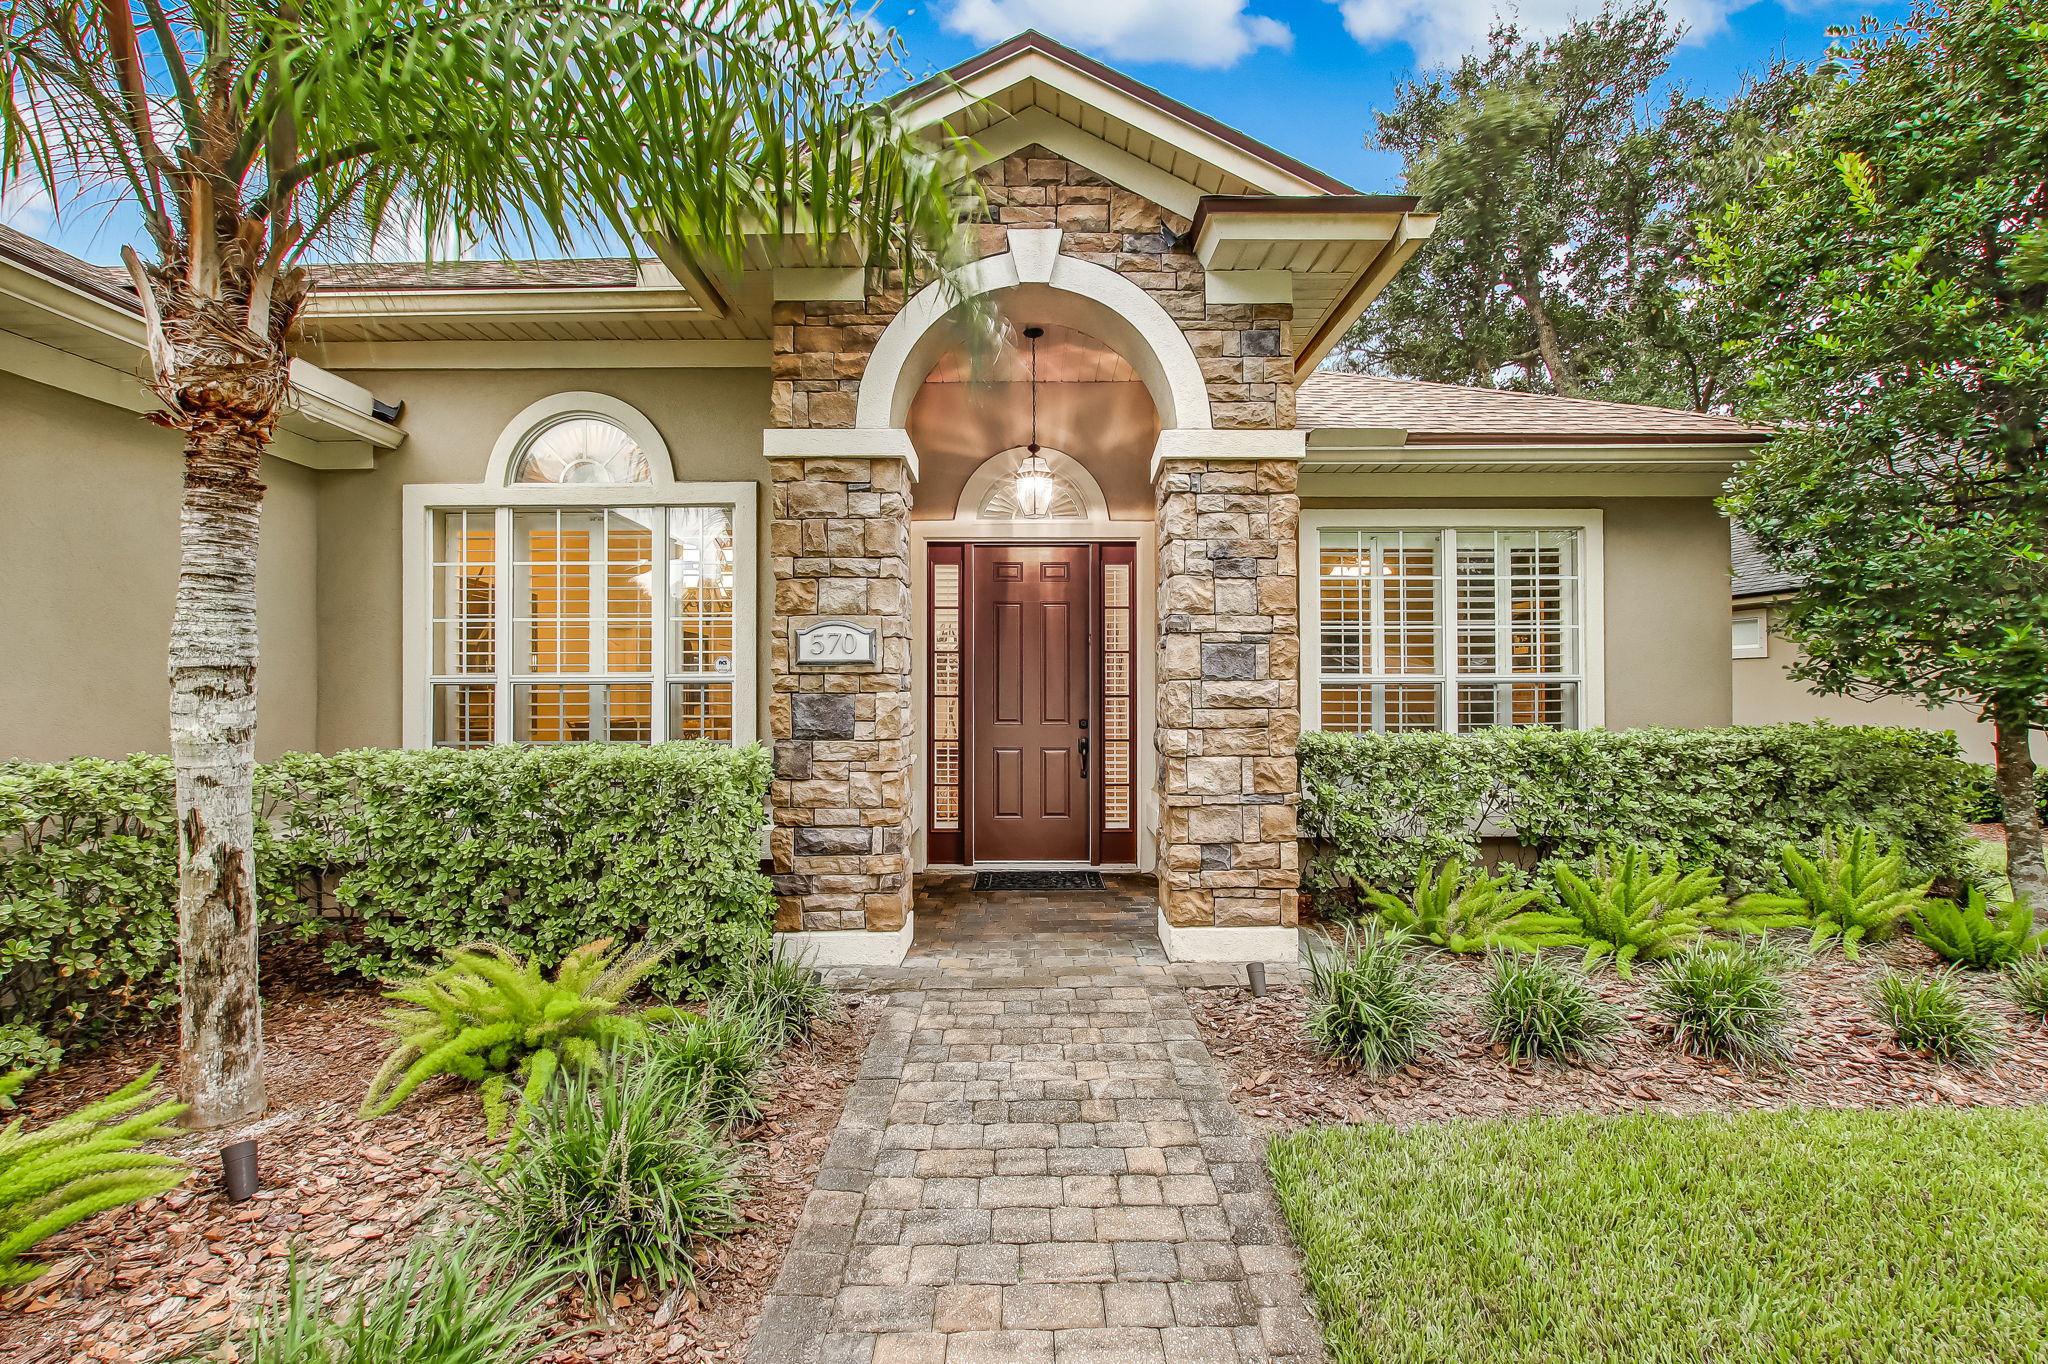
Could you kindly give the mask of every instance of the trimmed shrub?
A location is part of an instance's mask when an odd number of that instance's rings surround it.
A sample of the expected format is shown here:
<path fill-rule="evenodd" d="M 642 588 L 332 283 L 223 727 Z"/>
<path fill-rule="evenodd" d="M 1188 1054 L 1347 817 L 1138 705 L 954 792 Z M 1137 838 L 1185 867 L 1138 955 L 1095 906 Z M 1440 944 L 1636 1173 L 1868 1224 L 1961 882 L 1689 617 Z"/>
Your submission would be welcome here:
<path fill-rule="evenodd" d="M 764 749 L 681 742 L 651 747 L 620 745 L 291 754 L 258 769 L 257 877 L 267 920 L 330 936 L 326 954 L 334 966 L 386 977 L 417 975 L 439 966 L 441 949 L 484 940 L 552 961 L 600 937 L 675 945 L 649 984 L 664 995 L 709 991 L 769 933 L 773 899 L 757 864 L 770 766 Z M 170 762 L 159 755 L 48 764 L 0 761 L 0 1028 L 0 1064 L 49 1064 L 53 1044 L 92 1040 L 112 1025 L 159 1013 L 175 1001 L 176 923 L 175 837 Z M 322 909 L 322 886 L 336 903 Z"/>
<path fill-rule="evenodd" d="M 1475 858 L 1482 837 L 1503 837 L 1528 850 L 1531 859 L 1587 866 L 1602 846 L 1635 845 L 1719 870 L 1732 893 L 1778 887 L 1784 879 L 1777 852 L 1783 843 L 1812 846 L 1830 825 L 1861 825 L 1902 844 L 1919 875 L 1960 877 L 1966 865 L 1958 810 L 1969 780 L 1953 735 L 1942 732 L 1816 723 L 1715 729 L 1586 730 L 1494 729 L 1463 735 L 1306 733 L 1301 737 L 1303 837 L 1313 841 L 1306 880 L 1317 891 L 1346 886 L 1411 887 L 1418 862 Z"/>
<path fill-rule="evenodd" d="M 1374 1074 L 1383 1074 L 1410 1062 L 1430 1045 L 1432 1025 L 1444 1011 L 1439 974 L 1409 956 L 1415 941 L 1407 932 L 1370 923 L 1346 930 L 1341 938 L 1311 947 L 1307 957 L 1312 1004 L 1305 1025 L 1320 1047 L 1331 1055 L 1354 1062 Z"/>
<path fill-rule="evenodd" d="M 0 1023 L 10 1024 L 0 1067 L 48 1064 L 51 1044 L 93 1040 L 117 1023 L 158 1012 L 175 1001 L 173 978 L 177 958 L 175 835 L 170 761 L 162 756 L 138 755 L 118 760 L 80 759 L 55 765 L 0 760 Z"/>
<path fill-rule="evenodd" d="M 385 978 L 431 970 L 444 947 L 488 940 L 519 954 L 555 961 L 594 939 L 675 945 L 649 984 L 661 995 L 706 991 L 724 978 L 726 964 L 767 935 L 772 922 L 773 896 L 757 865 L 770 767 L 765 749 L 680 742 L 648 747 L 614 744 L 415 751 L 360 750 L 331 755 L 289 755 L 268 767 L 265 786 L 275 803 L 271 852 L 280 876 L 305 867 L 341 868 L 333 898 L 360 921 L 327 949 L 330 963 Z"/>
<path fill-rule="evenodd" d="M 1606 1040 L 1622 1027 L 1620 1011 L 1594 991 L 1584 972 L 1545 956 L 1501 953 L 1492 958 L 1493 974 L 1476 1014 L 1487 1039 L 1504 1047 L 1510 1059 L 1517 1062 L 1540 1056 L 1562 1059 L 1603 1051 Z"/>

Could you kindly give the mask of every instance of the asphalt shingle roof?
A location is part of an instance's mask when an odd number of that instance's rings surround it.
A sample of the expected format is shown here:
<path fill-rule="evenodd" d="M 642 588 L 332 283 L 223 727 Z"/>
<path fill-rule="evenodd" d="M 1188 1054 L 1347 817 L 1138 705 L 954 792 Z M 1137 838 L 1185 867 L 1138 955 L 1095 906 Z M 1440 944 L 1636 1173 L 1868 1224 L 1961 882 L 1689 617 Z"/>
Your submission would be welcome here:
<path fill-rule="evenodd" d="M 1297 392 L 1297 429 L 1368 427 L 1406 430 L 1409 444 L 1484 442 L 1629 444 L 1753 442 L 1768 434 L 1727 417 L 1681 410 L 1320 370 L 1304 379 Z"/>
<path fill-rule="evenodd" d="M 472 260 L 403 263 L 353 262 L 308 265 L 309 273 L 321 288 L 339 292 L 373 292 L 407 290 L 496 290 L 530 288 L 631 288 L 637 281 L 636 263 L 625 257 L 542 260 Z"/>
<path fill-rule="evenodd" d="M 1802 580 L 1799 575 L 1776 572 L 1767 564 L 1751 536 L 1739 524 L 1731 526 L 1732 596 L 1738 598 L 1774 595 L 1798 590 Z"/>

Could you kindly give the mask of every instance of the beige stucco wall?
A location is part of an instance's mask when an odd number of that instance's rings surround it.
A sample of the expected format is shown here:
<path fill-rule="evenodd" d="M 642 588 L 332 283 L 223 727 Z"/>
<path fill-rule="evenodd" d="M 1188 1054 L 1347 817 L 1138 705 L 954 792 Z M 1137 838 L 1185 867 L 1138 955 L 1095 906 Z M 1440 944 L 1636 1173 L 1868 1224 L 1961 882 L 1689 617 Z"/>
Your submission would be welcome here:
<path fill-rule="evenodd" d="M 377 370 L 345 373 L 386 402 L 403 402 L 406 444 L 379 456 L 375 470 L 325 473 L 321 495 L 318 628 L 322 681 L 318 742 L 323 750 L 368 746 L 398 746 L 402 741 L 402 490 L 408 484 L 474 484 L 482 482 L 491 450 L 507 424 L 527 406 L 557 393 L 587 391 L 608 394 L 636 408 L 652 422 L 670 448 L 677 480 L 768 482 L 762 435 L 770 413 L 767 369 L 683 369 Z M 759 619 L 768 619 L 773 588 L 763 531 L 758 541 Z M 766 644 L 756 674 L 761 680 L 760 714 L 766 714 Z M 756 508 L 765 528 L 765 504 Z"/>
<path fill-rule="evenodd" d="M 1796 645 L 1772 632 L 1767 657 L 1732 659 L 1733 692 L 1735 721 L 1740 724 L 1766 724 L 1823 719 L 1842 724 L 1885 725 L 1951 731 L 1957 735 L 1967 759 L 1985 764 L 1993 760 L 1992 728 L 1978 721 L 1968 710 L 1958 707 L 1926 708 L 1903 696 L 1870 700 L 1814 694 L 1805 683 L 1788 677 L 1787 670 L 1804 656 Z M 2033 745 L 2037 761 L 2048 761 L 2048 737 L 2036 736 Z M 1770 609 L 1738 604 L 1734 614 L 1745 614 Z"/>
<path fill-rule="evenodd" d="M 1314 496 L 1302 499 L 1304 508 L 1390 507 L 1473 508 L 1475 524 L 1484 524 L 1483 508 L 1598 509 L 1602 514 L 1604 552 L 1605 724 L 1615 729 L 1655 725 L 1698 727 L 1730 724 L 1734 711 L 1728 667 L 1727 574 L 1729 543 L 1727 524 L 1708 496 L 1636 497 L 1577 496 L 1568 498 L 1432 495 L 1416 498 Z M 1487 486 L 1489 475 L 1467 475 L 1475 491 Z"/>
<path fill-rule="evenodd" d="M 11 375 L 0 378 L 0 573 L 7 654 L 0 671 L 0 755 L 41 760 L 168 750 L 166 652 L 175 588 L 180 480 L 179 441 L 137 415 Z M 316 742 L 317 661 L 314 641 L 315 473 L 280 460 L 266 460 L 262 474 L 267 486 L 259 564 L 259 757 L 310 747 Z"/>

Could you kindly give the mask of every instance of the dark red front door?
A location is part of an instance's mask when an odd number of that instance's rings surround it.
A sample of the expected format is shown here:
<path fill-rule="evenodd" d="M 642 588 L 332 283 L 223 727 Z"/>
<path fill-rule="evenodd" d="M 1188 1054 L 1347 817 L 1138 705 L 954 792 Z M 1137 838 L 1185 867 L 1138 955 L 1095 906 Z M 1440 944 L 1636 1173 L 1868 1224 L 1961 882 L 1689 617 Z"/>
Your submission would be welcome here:
<path fill-rule="evenodd" d="M 1089 545 L 970 546 L 966 566 L 971 598 L 972 694 L 966 743 L 972 774 L 973 856 L 976 861 L 1089 861 L 1092 820 L 1086 765 L 1090 710 L 1090 631 L 1093 572 Z"/>

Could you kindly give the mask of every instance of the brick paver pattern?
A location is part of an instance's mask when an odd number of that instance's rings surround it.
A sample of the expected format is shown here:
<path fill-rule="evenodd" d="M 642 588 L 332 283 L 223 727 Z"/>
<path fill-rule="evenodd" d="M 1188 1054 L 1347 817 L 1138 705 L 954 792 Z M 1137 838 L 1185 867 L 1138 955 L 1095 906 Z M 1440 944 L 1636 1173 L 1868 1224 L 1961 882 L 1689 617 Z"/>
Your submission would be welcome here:
<path fill-rule="evenodd" d="M 843 973 L 850 988 L 886 991 L 891 999 L 749 1351 L 750 1364 L 1202 1364 L 1322 1359 L 1320 1335 L 1303 1299 L 1299 1267 L 1257 1151 L 1224 1096 L 1183 1001 L 1189 970 L 1167 966 L 1152 932 L 1153 900 L 1133 877 L 1098 895 L 974 894 L 964 881 L 943 882 L 919 895 L 918 946 L 902 968 Z"/>

